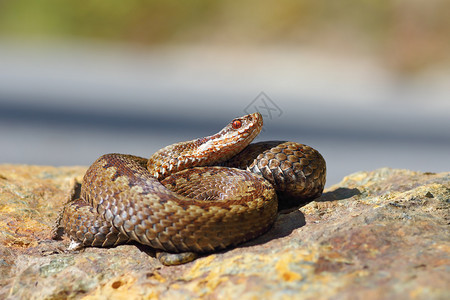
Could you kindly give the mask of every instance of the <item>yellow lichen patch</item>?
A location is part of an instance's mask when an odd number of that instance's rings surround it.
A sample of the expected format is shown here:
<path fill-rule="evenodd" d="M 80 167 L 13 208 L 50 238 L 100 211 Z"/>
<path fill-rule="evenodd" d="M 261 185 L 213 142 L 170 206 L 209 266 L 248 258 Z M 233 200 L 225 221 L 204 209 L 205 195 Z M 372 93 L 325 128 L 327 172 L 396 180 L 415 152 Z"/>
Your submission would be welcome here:
<path fill-rule="evenodd" d="M 139 299 L 143 299 L 145 295 L 145 299 L 158 299 L 161 291 L 155 290 L 144 290 L 141 285 L 136 284 L 137 279 L 135 276 L 128 274 L 113 278 L 104 284 L 98 287 L 93 292 L 86 296 L 81 299 L 87 300 L 100 299 L 124 299 L 128 300 Z"/>
<path fill-rule="evenodd" d="M 370 276 L 371 272 L 369 270 L 361 269 L 359 270 L 357 270 L 343 274 L 342 275 L 342 279 L 343 284 L 345 281 L 351 282 L 355 280 L 357 278 L 362 278 Z"/>
<path fill-rule="evenodd" d="M 355 173 L 344 177 L 342 181 L 342 183 L 344 183 L 350 181 L 362 181 L 366 179 L 370 173 L 362 171 L 360 172 Z"/>
<path fill-rule="evenodd" d="M 194 265 L 182 278 L 188 282 L 189 289 L 203 296 L 216 290 L 220 285 L 228 283 L 231 277 L 235 277 L 242 273 L 245 276 L 249 276 L 249 272 L 261 277 L 261 274 L 268 273 L 266 269 L 271 263 L 271 258 L 267 255 L 240 254 L 219 261 L 215 262 L 216 255 L 211 255 L 202 259 L 197 260 Z M 264 269 L 260 268 L 264 265 Z"/>
<path fill-rule="evenodd" d="M 215 259 L 216 255 L 212 254 L 205 257 L 195 260 L 193 267 L 191 267 L 189 271 L 186 275 L 189 278 L 195 278 L 202 274 L 203 274 L 205 268 L 207 268 L 214 259 Z"/>
<path fill-rule="evenodd" d="M 414 189 L 401 193 L 395 193 L 397 194 L 391 193 L 396 197 L 393 197 L 393 200 L 399 200 L 408 201 L 417 197 L 417 195 L 421 195 L 424 199 L 429 198 L 434 198 L 440 195 L 440 194 L 444 194 L 447 190 L 447 189 L 444 185 L 434 183 L 436 184 L 431 184 L 420 186 Z"/>
<path fill-rule="evenodd" d="M 263 273 L 266 280 L 291 282 L 303 280 L 305 274 L 313 274 L 313 264 L 317 259 L 317 251 L 293 249 L 287 249 L 276 254 L 263 254 L 257 255 L 249 253 L 237 254 L 231 257 L 221 260 L 218 264 L 214 263 L 216 256 L 212 255 L 196 261 L 191 269 L 183 276 L 185 281 L 189 281 L 192 289 L 204 296 L 209 291 L 214 291 L 220 285 L 229 281 L 232 276 L 235 280 L 241 273 L 245 276 L 253 275 L 260 277 Z"/>
<path fill-rule="evenodd" d="M 353 262 L 348 258 L 342 255 L 343 254 L 336 251 L 335 252 L 331 245 L 323 245 L 321 251 L 320 250 L 321 258 L 327 259 L 327 260 L 339 263 L 352 264 Z"/>
<path fill-rule="evenodd" d="M 155 282 L 162 283 L 167 281 L 167 279 L 161 275 L 161 274 L 157 272 L 152 272 L 154 273 L 147 274 L 147 280 L 153 281 Z"/>
<path fill-rule="evenodd" d="M 0 213 L 3 214 L 8 214 L 16 212 L 17 208 L 13 206 L 7 205 L 3 206 L 0 206 Z"/>
<path fill-rule="evenodd" d="M 432 247 L 447 253 L 450 254 L 450 245 L 446 244 L 434 244 L 430 246 Z"/>
<path fill-rule="evenodd" d="M 289 282 L 301 280 L 303 279 L 303 276 L 300 274 L 291 270 L 290 268 L 290 264 L 294 261 L 294 257 L 293 254 L 287 253 L 283 255 L 282 255 L 275 265 L 275 270 L 276 270 L 279 277 L 283 280 Z"/>
<path fill-rule="evenodd" d="M 2 236 L 0 236 L 0 244 L 3 244 L 9 247 L 22 248 L 36 247 L 38 243 L 37 240 L 44 237 L 51 228 L 40 223 L 35 220 L 29 218 L 25 218 L 19 221 L 16 217 L 11 217 L 9 222 L 4 223 L 0 223 L 0 232 L 2 232 Z"/>

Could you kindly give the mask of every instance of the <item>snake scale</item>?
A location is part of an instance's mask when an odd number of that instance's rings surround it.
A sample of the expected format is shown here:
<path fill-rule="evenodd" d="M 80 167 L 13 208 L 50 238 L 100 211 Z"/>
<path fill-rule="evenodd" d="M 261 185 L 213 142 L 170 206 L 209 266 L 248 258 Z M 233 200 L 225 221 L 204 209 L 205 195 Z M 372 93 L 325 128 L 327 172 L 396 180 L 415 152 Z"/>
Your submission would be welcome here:
<path fill-rule="evenodd" d="M 253 113 L 233 120 L 217 134 L 191 141 L 174 144 L 161 149 L 147 159 L 131 155 L 119 154 L 107 154 L 102 156 L 91 165 L 84 176 L 79 197 L 66 205 L 63 210 L 59 225 L 68 235 L 77 247 L 93 246 L 102 247 L 113 246 L 131 241 L 135 241 L 165 252 L 186 254 L 172 257 L 161 255 L 159 260 L 166 265 L 183 263 L 194 259 L 197 253 L 208 253 L 241 243 L 261 235 L 273 225 L 279 209 L 295 206 L 320 196 L 325 185 L 326 169 L 325 161 L 319 152 L 308 146 L 292 142 L 273 141 L 249 144 L 262 130 L 263 119 L 260 113 Z"/>

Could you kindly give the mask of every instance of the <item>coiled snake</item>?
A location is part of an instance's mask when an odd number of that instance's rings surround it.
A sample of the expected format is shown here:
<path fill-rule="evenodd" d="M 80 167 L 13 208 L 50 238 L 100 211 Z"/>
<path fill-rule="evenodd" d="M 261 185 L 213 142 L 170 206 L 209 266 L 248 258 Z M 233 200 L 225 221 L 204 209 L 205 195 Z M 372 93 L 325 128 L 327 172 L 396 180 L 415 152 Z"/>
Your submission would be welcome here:
<path fill-rule="evenodd" d="M 80 197 L 66 205 L 59 221 L 59 225 L 79 247 L 88 246 L 106 247 L 121 244 L 132 240 L 171 253 L 186 253 L 178 256 L 160 255 L 160 260 L 167 265 L 187 262 L 195 258 L 195 253 L 207 253 L 238 244 L 256 237 L 267 231 L 276 220 L 278 205 L 282 208 L 298 205 L 307 200 L 320 196 L 325 183 L 326 171 L 325 161 L 320 153 L 308 146 L 292 142 L 265 142 L 248 145 L 261 131 L 263 121 L 260 113 L 253 113 L 233 120 L 215 135 L 168 146 L 158 151 L 148 159 L 130 155 L 118 154 L 103 155 L 90 166 L 83 179 Z"/>

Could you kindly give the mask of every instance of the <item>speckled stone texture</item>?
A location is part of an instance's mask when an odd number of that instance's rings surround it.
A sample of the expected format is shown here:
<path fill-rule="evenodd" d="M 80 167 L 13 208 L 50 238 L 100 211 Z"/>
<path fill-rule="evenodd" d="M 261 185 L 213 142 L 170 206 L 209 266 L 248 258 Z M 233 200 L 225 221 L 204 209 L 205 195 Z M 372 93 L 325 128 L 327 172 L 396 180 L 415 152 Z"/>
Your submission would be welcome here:
<path fill-rule="evenodd" d="M 80 181 L 86 167 L 48 167 L 9 165 L 0 165 L 0 299 L 197 299 L 201 298 L 212 299 L 450 299 L 450 173 L 433 174 L 383 168 L 370 172 L 359 172 L 344 178 L 341 183 L 327 189 L 323 196 L 298 209 L 280 214 L 272 230 L 260 237 L 236 248 L 205 256 L 185 265 L 170 267 L 162 266 L 148 246 L 124 245 L 108 249 L 88 248 L 79 252 L 64 252 L 69 240 L 55 241 L 50 239 L 52 226 L 76 179 Z"/>

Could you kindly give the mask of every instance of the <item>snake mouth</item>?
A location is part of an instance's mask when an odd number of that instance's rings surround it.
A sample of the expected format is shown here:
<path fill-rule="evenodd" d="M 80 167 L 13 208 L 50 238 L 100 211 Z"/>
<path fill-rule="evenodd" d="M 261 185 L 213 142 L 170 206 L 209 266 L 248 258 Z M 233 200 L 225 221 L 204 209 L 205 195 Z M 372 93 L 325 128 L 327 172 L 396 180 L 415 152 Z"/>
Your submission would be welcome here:
<path fill-rule="evenodd" d="M 207 163 L 205 162 L 201 165 L 210 165 L 215 162 L 218 163 L 226 160 L 230 158 L 241 151 L 252 142 L 253 139 L 258 135 L 262 128 L 263 122 L 262 115 L 258 112 L 257 112 L 234 119 L 217 134 L 204 138 L 198 141 L 200 144 L 195 152 L 195 157 L 204 157 L 206 152 L 210 158 Z"/>
<path fill-rule="evenodd" d="M 260 129 L 261 130 L 263 126 L 263 119 L 262 115 L 258 112 L 256 112 L 252 114 L 249 115 L 252 117 L 253 121 Z M 259 131 L 258 132 L 259 134 Z"/>
<path fill-rule="evenodd" d="M 234 119 L 218 133 L 203 139 L 207 141 L 217 144 L 219 141 L 222 145 L 226 145 L 232 147 L 239 146 L 242 144 L 249 144 L 260 132 L 262 128 L 263 124 L 263 116 L 258 112 L 250 114 Z"/>
<path fill-rule="evenodd" d="M 262 115 L 258 112 L 257 112 L 250 114 L 243 117 L 241 118 L 245 118 L 247 117 L 251 120 L 248 127 L 241 134 L 250 136 L 250 141 L 247 143 L 249 143 L 259 134 L 262 129 L 263 125 L 263 119 Z"/>

